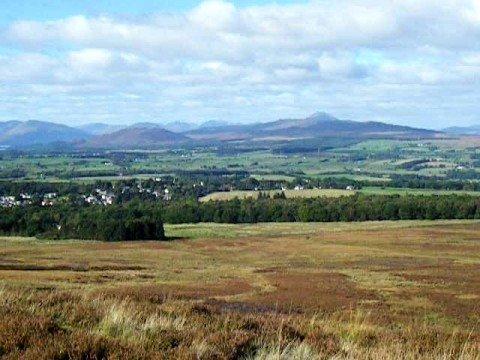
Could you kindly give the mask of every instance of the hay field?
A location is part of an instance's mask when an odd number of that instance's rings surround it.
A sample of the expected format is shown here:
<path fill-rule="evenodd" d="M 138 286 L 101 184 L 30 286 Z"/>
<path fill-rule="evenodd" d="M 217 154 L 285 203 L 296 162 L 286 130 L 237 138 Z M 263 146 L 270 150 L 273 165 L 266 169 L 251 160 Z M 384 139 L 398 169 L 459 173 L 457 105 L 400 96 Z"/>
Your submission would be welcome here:
<path fill-rule="evenodd" d="M 256 199 L 259 197 L 260 193 L 267 194 L 271 197 L 277 194 L 281 194 L 283 192 L 278 190 L 272 190 L 268 191 L 240 191 L 218 192 L 212 193 L 200 199 L 201 202 L 216 201 L 225 201 L 232 200 L 236 198 L 241 199 L 245 199 L 249 198 Z M 305 189 L 303 190 L 287 190 L 283 191 L 286 197 L 287 198 L 304 198 L 327 197 L 333 197 L 350 196 L 355 194 L 355 191 L 351 190 L 331 189 Z"/>

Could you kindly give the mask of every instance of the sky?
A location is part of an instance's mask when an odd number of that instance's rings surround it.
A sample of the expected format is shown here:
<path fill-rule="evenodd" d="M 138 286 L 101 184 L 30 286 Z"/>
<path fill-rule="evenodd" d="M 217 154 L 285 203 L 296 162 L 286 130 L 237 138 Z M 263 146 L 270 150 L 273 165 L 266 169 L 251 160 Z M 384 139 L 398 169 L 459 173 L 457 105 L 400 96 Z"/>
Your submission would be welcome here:
<path fill-rule="evenodd" d="M 480 124 L 480 0 L 322 0 L 288 1 L 250 0 L 244 1 L 208 0 L 204 1 L 182 0 L 171 1 L 151 0 L 2 0 L 0 16 L 0 121 L 35 119 L 77 125 L 93 122 L 128 124 L 139 122 L 165 123 L 179 121 L 198 123 L 211 120 L 230 122 L 272 121 L 281 118 L 301 118 L 317 111 L 328 112 L 340 118 L 362 121 L 379 121 L 427 128 Z"/>

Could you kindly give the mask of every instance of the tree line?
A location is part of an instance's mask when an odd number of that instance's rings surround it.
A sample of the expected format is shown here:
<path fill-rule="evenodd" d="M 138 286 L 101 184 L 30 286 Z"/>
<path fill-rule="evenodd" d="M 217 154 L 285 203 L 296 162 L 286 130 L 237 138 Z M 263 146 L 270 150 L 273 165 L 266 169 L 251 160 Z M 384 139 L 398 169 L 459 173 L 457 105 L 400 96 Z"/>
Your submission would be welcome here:
<path fill-rule="evenodd" d="M 194 201 L 180 201 L 163 206 L 163 220 L 168 224 L 208 222 L 231 223 L 284 222 L 326 222 L 361 221 L 447 219 L 480 219 L 480 197 L 465 195 L 371 195 L 357 194 L 349 197 L 331 198 L 324 197 L 309 199 L 296 199 L 266 198 L 224 201 L 201 203 Z"/>
<path fill-rule="evenodd" d="M 106 241 L 151 240 L 163 240 L 165 237 L 160 208 L 147 203 L 136 201 L 125 205 L 99 206 L 88 206 L 82 207 L 64 204 L 50 207 L 29 206 L 0 209 L 0 233 L 6 235 L 32 236 L 63 239 L 82 239 Z"/>
<path fill-rule="evenodd" d="M 40 236 L 51 238 L 89 239 L 107 241 L 140 240 L 165 240 L 163 223 L 177 224 L 206 222 L 223 223 L 296 222 L 343 222 L 397 220 L 480 219 L 480 197 L 465 195 L 371 195 L 357 194 L 353 196 L 336 198 L 289 199 L 279 196 L 273 198 L 263 197 L 252 199 L 210 202 L 204 203 L 188 199 L 165 203 L 134 200 L 125 204 L 116 204 L 111 206 L 63 204 L 48 207 L 34 206 L 34 205 L 0 209 L 0 233 L 5 235 Z"/>

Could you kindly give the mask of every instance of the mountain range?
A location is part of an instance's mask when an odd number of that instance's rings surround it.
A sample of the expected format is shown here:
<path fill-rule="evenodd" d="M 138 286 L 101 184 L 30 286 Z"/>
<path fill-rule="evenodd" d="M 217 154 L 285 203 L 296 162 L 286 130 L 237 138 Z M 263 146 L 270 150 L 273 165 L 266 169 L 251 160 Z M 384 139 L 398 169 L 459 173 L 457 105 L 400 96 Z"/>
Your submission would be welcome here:
<path fill-rule="evenodd" d="M 171 145 L 188 141 L 189 138 L 179 133 L 175 133 L 165 129 L 156 124 L 146 123 L 141 123 L 110 133 L 93 137 L 84 145 L 89 148 L 134 148 L 138 147 L 143 148 L 149 148 L 161 145 Z"/>
<path fill-rule="evenodd" d="M 319 112 L 304 119 L 284 119 L 271 122 L 248 124 L 227 124 L 217 121 L 210 121 L 199 126 L 189 123 L 175 122 L 163 126 L 153 123 L 139 123 L 126 127 L 97 123 L 87 124 L 76 128 L 54 123 L 31 120 L 23 122 L 19 121 L 0 122 L 0 146 L 19 147 L 24 147 L 62 142 L 85 148 L 150 148 L 160 146 L 168 146 L 190 142 L 203 143 L 238 141 L 244 142 L 259 141 L 281 142 L 305 139 L 325 139 L 344 138 L 360 140 L 374 138 L 407 139 L 432 138 L 446 135 L 437 131 L 388 124 L 380 122 L 359 122 L 348 120 L 340 120 L 326 113 Z"/>
<path fill-rule="evenodd" d="M 450 134 L 459 135 L 480 135 L 480 125 L 473 125 L 475 126 L 463 127 L 452 127 L 446 128 L 441 131 L 443 131 Z"/>
<path fill-rule="evenodd" d="M 213 140 L 217 139 L 224 140 L 286 140 L 303 139 L 340 137 L 356 138 L 360 137 L 365 138 L 428 138 L 440 135 L 437 131 L 388 124 L 379 122 L 359 122 L 347 120 L 340 120 L 326 113 L 320 112 L 312 115 L 304 119 L 289 119 L 279 120 L 272 122 L 243 125 L 231 125 L 208 127 L 204 127 L 184 133 L 191 138 L 198 140 Z"/>
<path fill-rule="evenodd" d="M 121 129 L 125 128 L 125 126 L 119 125 L 111 125 L 103 123 L 90 123 L 76 127 L 79 129 L 91 135 L 102 135 L 112 133 Z"/>
<path fill-rule="evenodd" d="M 174 122 L 170 122 L 164 125 L 163 127 L 167 130 L 172 132 L 181 133 L 193 130 L 199 128 L 199 127 L 205 125 L 203 124 L 200 125 L 188 122 L 176 121 Z"/>
<path fill-rule="evenodd" d="M 70 143 L 86 139 L 90 137 L 90 134 L 80 129 L 75 128 L 60 124 L 53 123 L 34 120 L 22 121 L 14 121 L 0 122 L 0 145 L 14 147 L 24 147 L 62 142 L 66 142 Z"/>

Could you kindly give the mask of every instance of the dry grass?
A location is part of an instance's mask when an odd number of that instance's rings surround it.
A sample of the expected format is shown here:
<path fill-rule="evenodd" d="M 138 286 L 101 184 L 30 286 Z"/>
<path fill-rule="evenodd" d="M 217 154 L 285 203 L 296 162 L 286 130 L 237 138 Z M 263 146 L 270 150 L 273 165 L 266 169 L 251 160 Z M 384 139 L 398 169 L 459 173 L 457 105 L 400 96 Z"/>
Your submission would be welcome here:
<path fill-rule="evenodd" d="M 217 232 L 231 232 L 230 236 L 219 238 L 214 235 L 215 225 L 188 226 L 192 238 L 164 243 L 147 242 L 118 244 L 67 241 L 53 242 L 16 238 L 0 240 L 0 357 L 7 359 L 156 359 L 160 358 L 195 359 L 480 359 L 480 223 L 454 222 L 339 224 L 308 224 L 301 228 L 294 224 L 218 227 Z M 186 234 L 185 227 L 168 227 L 171 235 Z"/>
<path fill-rule="evenodd" d="M 343 196 L 351 196 L 355 194 L 355 190 L 327 189 L 307 189 L 303 190 L 287 190 L 283 191 L 287 198 L 305 198 L 328 197 L 335 198 Z M 236 198 L 241 199 L 245 199 L 249 198 L 256 199 L 259 197 L 260 193 L 267 194 L 271 197 L 277 194 L 281 194 L 283 192 L 278 190 L 273 190 L 269 191 L 241 191 L 219 192 L 212 193 L 200 199 L 201 202 L 216 201 L 223 201 L 232 200 Z"/>

